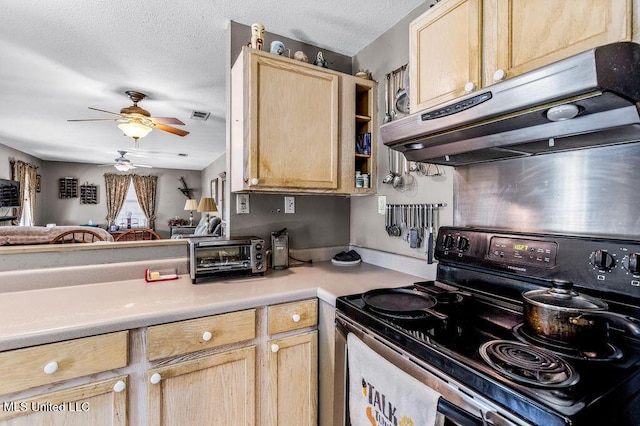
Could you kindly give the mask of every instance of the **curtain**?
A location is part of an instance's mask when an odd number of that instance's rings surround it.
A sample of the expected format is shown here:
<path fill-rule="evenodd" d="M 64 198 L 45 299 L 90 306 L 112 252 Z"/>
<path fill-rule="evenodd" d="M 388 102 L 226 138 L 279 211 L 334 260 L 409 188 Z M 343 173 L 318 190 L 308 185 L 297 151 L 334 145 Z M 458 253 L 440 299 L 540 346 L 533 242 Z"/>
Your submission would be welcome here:
<path fill-rule="evenodd" d="M 132 174 L 133 184 L 139 204 L 144 213 L 147 218 L 149 228 L 155 229 L 155 223 L 156 215 L 155 217 L 156 198 L 157 176 L 143 176 Z"/>
<path fill-rule="evenodd" d="M 31 218 L 35 217 L 36 182 L 37 166 L 19 160 L 11 162 L 12 174 L 12 179 L 18 181 L 20 184 L 20 199 L 23 200 L 28 199 L 28 206 L 26 206 L 21 203 L 21 207 L 17 208 L 15 214 L 16 212 L 17 219 L 11 222 L 15 225 L 19 225 L 23 212 L 26 207 Z"/>
<path fill-rule="evenodd" d="M 106 195 L 107 213 L 106 219 L 108 224 L 110 225 L 114 223 L 124 203 L 129 186 L 131 177 L 130 175 L 122 175 L 110 173 L 104 174 Z"/>

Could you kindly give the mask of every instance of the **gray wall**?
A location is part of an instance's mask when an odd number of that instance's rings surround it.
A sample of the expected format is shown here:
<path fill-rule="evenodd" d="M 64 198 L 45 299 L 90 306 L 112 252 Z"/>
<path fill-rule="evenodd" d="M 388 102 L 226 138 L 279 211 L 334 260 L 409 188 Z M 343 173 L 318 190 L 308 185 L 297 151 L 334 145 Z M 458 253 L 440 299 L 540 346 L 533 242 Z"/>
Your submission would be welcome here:
<path fill-rule="evenodd" d="M 279 230 L 285 227 L 289 230 L 289 244 L 291 249 L 301 249 L 349 245 L 349 208 L 349 199 L 342 196 L 296 196 L 296 214 L 283 214 L 284 195 L 264 194 L 250 194 L 250 214 L 236 214 L 236 205 L 235 194 L 228 194 L 228 206 L 230 234 L 234 236 L 247 235 L 255 235 L 270 241 L 270 232 Z M 291 55 L 298 50 L 304 51 L 312 62 L 318 51 L 322 50 L 324 58 L 330 63 L 329 68 L 346 73 L 351 73 L 351 58 L 325 49 L 321 49 L 298 41 L 272 34 L 265 31 L 265 51 L 273 40 L 281 40 L 291 51 Z M 230 68 L 235 61 L 243 46 L 249 42 L 251 33 L 249 26 L 231 22 L 229 29 L 230 48 L 228 60 Z M 226 81 L 230 84 L 230 73 Z M 231 161 L 227 157 L 227 164 Z"/>
<path fill-rule="evenodd" d="M 361 51 L 354 57 L 353 70 L 368 69 L 374 80 L 378 81 L 378 120 L 381 125 L 385 109 L 384 105 L 386 74 L 409 62 L 409 34 L 408 29 L 410 22 L 430 8 L 433 1 L 428 1 L 416 9 L 401 21 Z M 389 172 L 388 150 L 380 141 L 379 135 L 375 134 L 378 142 L 378 158 L 377 195 L 387 196 L 387 203 L 398 204 L 445 203 L 449 205 L 439 211 L 437 225 L 450 225 L 453 221 L 453 169 L 441 166 L 444 176 L 430 177 L 422 176 L 416 173 L 410 173 L 415 177 L 416 186 L 412 191 L 398 192 L 390 185 L 382 183 L 382 179 Z M 351 197 L 351 220 L 350 241 L 352 245 L 395 253 L 418 258 L 426 258 L 425 248 L 411 249 L 406 242 L 397 237 L 389 237 L 385 230 L 384 216 L 377 213 L 377 196 Z"/>
<path fill-rule="evenodd" d="M 106 227 L 106 202 L 104 182 L 104 174 L 115 172 L 112 167 L 99 167 L 94 164 L 89 164 L 45 161 L 42 167 L 41 179 L 42 192 L 38 194 L 41 200 L 41 211 L 36 225 L 44 225 L 48 223 L 55 223 L 59 225 L 73 225 L 84 224 L 91 220 L 102 227 Z M 158 176 L 156 215 L 156 230 L 165 238 L 169 236 L 168 219 L 175 217 L 188 218 L 189 213 L 183 210 L 186 198 L 178 189 L 181 185 L 178 179 L 183 175 L 189 187 L 194 189 L 193 196 L 199 199 L 202 193 L 201 180 L 201 172 L 197 171 L 154 168 L 153 169 L 139 168 L 129 172 L 144 175 L 154 175 Z M 58 179 L 66 176 L 78 178 L 80 184 L 86 183 L 98 185 L 98 204 L 80 204 L 80 198 L 62 199 L 58 198 Z"/>
<path fill-rule="evenodd" d="M 295 214 L 284 214 L 284 195 L 258 194 L 249 194 L 250 208 L 251 214 L 232 214 L 233 226 L 232 235 L 256 235 L 270 242 L 270 232 L 288 228 L 290 248 L 296 249 L 339 246 L 349 244 L 349 201 L 347 197 L 295 195 Z M 235 212 L 235 204 L 231 207 Z"/>

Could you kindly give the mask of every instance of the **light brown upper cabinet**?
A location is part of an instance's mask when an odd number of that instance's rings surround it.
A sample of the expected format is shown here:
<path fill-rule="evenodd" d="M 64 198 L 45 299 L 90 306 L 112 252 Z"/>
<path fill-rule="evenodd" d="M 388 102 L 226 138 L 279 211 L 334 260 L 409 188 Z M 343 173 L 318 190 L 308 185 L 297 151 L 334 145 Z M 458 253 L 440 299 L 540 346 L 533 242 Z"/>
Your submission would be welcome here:
<path fill-rule="evenodd" d="M 367 119 L 373 123 L 373 101 L 375 94 L 375 83 L 363 80 L 330 70 L 245 47 L 232 68 L 231 109 L 231 192 L 250 191 L 346 194 L 367 192 L 356 189 L 355 178 L 356 167 L 362 168 L 361 173 L 373 173 L 373 155 L 356 159 L 355 150 L 356 132 L 373 132 L 366 126 L 356 124 L 357 107 L 366 111 L 359 120 Z M 371 99 L 370 105 L 365 108 L 364 103 Z"/>
<path fill-rule="evenodd" d="M 444 0 L 410 23 L 410 83 L 411 91 L 410 112 L 418 112 L 498 82 L 554 62 L 597 46 L 615 42 L 632 40 L 632 0 Z"/>

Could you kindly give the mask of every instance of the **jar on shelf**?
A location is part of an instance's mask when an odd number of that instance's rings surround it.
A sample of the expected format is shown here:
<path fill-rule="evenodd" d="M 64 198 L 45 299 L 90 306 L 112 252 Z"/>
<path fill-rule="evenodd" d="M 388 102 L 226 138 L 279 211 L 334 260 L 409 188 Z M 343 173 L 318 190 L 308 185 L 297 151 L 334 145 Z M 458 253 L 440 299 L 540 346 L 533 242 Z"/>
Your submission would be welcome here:
<path fill-rule="evenodd" d="M 370 186 L 370 179 L 369 174 L 362 174 L 363 184 L 363 188 L 369 188 Z"/>
<path fill-rule="evenodd" d="M 362 175 L 360 171 L 356 171 L 355 176 L 355 184 L 356 188 L 363 188 L 364 184 L 363 176 Z"/>

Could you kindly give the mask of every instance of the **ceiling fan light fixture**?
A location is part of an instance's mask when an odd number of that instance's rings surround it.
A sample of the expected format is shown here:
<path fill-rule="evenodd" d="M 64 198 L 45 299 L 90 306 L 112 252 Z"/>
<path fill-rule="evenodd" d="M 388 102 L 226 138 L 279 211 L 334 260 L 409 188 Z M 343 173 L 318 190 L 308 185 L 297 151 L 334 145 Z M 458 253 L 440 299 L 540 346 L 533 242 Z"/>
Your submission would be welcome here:
<path fill-rule="evenodd" d="M 145 137 L 152 129 L 151 127 L 143 124 L 136 121 L 128 121 L 130 122 L 119 124 L 117 127 L 121 129 L 126 136 L 136 139 Z"/>
<path fill-rule="evenodd" d="M 118 163 L 113 165 L 119 171 L 128 171 L 133 168 L 131 166 L 129 163 Z"/>

